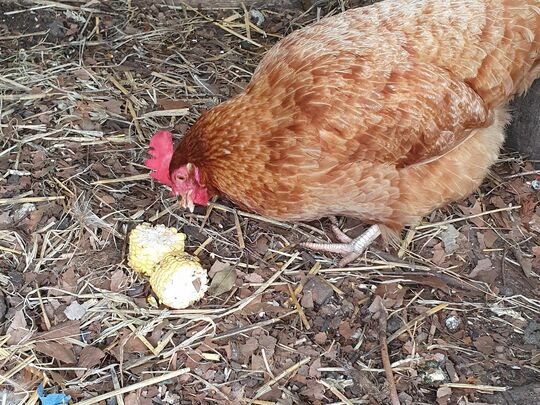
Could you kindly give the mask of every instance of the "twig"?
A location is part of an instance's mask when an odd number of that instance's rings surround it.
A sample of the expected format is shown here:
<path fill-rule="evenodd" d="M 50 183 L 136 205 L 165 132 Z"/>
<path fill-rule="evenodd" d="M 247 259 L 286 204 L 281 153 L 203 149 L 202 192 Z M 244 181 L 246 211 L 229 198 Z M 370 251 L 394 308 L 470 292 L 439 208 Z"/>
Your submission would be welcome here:
<path fill-rule="evenodd" d="M 19 198 L 19 197 L 0 199 L 0 205 L 6 205 L 17 204 L 30 203 L 47 202 L 65 199 L 65 196 L 53 196 L 49 197 L 23 197 Z"/>
<path fill-rule="evenodd" d="M 381 355 L 390 394 L 390 397 L 392 405 L 400 405 L 397 390 L 393 373 L 390 360 L 389 355 L 386 336 L 387 330 L 387 313 L 385 308 L 384 311 L 380 311 L 379 324 L 379 338 Z"/>
<path fill-rule="evenodd" d="M 480 217 L 499 212 L 510 211 L 521 209 L 521 205 L 514 206 L 502 208 L 486 211 L 476 214 L 444 221 L 423 225 L 415 227 L 415 230 L 419 230 L 433 228 L 467 220 Z"/>
<path fill-rule="evenodd" d="M 91 185 L 112 184 L 122 182 L 129 182 L 143 180 L 150 180 L 151 178 L 149 174 L 138 174 L 140 175 L 136 175 L 119 178 L 98 180 L 91 183 Z"/>
<path fill-rule="evenodd" d="M 508 387 L 501 387 L 484 385 L 480 385 L 461 383 L 445 383 L 447 384 L 442 384 L 441 387 L 455 388 L 464 389 L 472 389 L 477 391 L 494 392 L 503 392 L 508 391 Z"/>
<path fill-rule="evenodd" d="M 412 325 L 413 325 L 434 314 L 447 307 L 450 304 L 442 303 L 430 309 L 416 317 L 410 321 L 405 325 L 392 334 L 386 341 L 388 344 L 391 342 L 403 333 L 410 329 Z"/>
<path fill-rule="evenodd" d="M 190 368 L 185 368 L 178 370 L 174 371 L 133 384 L 95 397 L 91 399 L 81 401 L 76 404 L 79 405 L 90 405 L 98 403 L 102 401 L 119 395 L 130 392 L 152 385 L 156 385 L 162 382 L 182 375 L 190 372 Z"/>
<path fill-rule="evenodd" d="M 347 405 L 353 405 L 353 404 L 338 388 L 333 385 L 330 384 L 323 380 L 319 380 L 319 383 L 330 390 L 331 392 L 343 402 Z"/>
<path fill-rule="evenodd" d="M 293 304 L 297 310 L 299 315 L 306 330 L 310 330 L 312 328 L 311 327 L 302 307 L 299 302 L 294 291 L 293 290 L 290 284 L 287 284 L 288 290 L 289 290 L 290 298 Z"/>
<path fill-rule="evenodd" d="M 308 363 L 311 359 L 311 357 L 307 357 L 290 367 L 285 370 L 277 376 L 266 383 L 258 390 L 254 398 L 255 399 L 259 398 L 266 393 L 270 391 L 272 386 L 285 377 L 290 374 L 294 372 L 304 365 Z"/>

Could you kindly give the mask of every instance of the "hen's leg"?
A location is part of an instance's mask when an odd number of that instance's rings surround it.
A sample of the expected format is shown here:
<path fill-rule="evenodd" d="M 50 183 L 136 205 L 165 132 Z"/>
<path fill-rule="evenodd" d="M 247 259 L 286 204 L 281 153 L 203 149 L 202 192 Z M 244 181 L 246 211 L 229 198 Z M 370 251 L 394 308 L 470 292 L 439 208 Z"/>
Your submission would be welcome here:
<path fill-rule="evenodd" d="M 331 222 L 331 229 L 334 234 L 334 235 L 339 241 L 340 242 L 346 244 L 350 244 L 353 240 L 354 239 L 350 237 L 339 228 L 338 221 L 336 217 L 334 216 L 329 217 L 329 218 Z"/>
<path fill-rule="evenodd" d="M 331 218 L 332 222 L 332 230 L 341 243 L 302 243 L 301 246 L 308 249 L 313 250 L 335 253 L 340 254 L 344 256 L 338 265 L 344 266 L 358 258 L 365 250 L 381 233 L 380 229 L 378 225 L 373 225 L 361 235 L 354 240 L 349 237 L 338 228 L 336 223 L 335 218 Z"/>

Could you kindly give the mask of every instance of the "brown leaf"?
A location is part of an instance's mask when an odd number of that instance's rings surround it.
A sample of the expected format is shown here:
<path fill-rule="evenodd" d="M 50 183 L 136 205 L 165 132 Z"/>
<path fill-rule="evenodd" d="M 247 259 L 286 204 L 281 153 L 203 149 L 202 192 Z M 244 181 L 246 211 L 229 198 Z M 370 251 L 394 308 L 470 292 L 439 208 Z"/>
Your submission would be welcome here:
<path fill-rule="evenodd" d="M 248 358 L 259 348 L 259 344 L 256 338 L 249 338 L 244 344 L 240 346 L 240 350 L 243 356 L 247 357 Z"/>
<path fill-rule="evenodd" d="M 422 275 L 407 274 L 406 278 L 418 284 L 430 286 L 430 287 L 439 289 L 444 292 L 449 293 L 450 289 L 448 285 L 442 280 L 436 276 Z"/>
<path fill-rule="evenodd" d="M 255 371 L 259 370 L 262 371 L 266 371 L 266 365 L 265 365 L 263 357 L 261 355 L 257 355 L 253 354 L 251 357 L 251 370 Z"/>
<path fill-rule="evenodd" d="M 492 337 L 488 335 L 484 335 L 475 340 L 473 344 L 477 349 L 480 352 L 488 355 L 493 354 L 495 345 Z"/>
<path fill-rule="evenodd" d="M 139 396 L 140 395 L 136 392 L 133 392 L 125 396 L 123 400 L 125 405 L 140 405 Z"/>
<path fill-rule="evenodd" d="M 351 327 L 349 322 L 347 321 L 345 321 L 341 323 L 339 327 L 339 332 L 342 337 L 348 340 L 349 339 L 351 338 L 354 333 L 353 329 Z"/>
<path fill-rule="evenodd" d="M 244 279 L 246 282 L 251 283 L 262 283 L 264 282 L 264 278 L 260 275 L 256 273 L 247 273 L 249 274 L 245 274 Z"/>
<path fill-rule="evenodd" d="M 165 110 L 181 109 L 186 108 L 190 108 L 191 106 L 192 105 L 184 100 L 178 100 L 166 99 L 160 98 L 162 99 L 158 99 L 158 105 L 164 109 Z"/>
<path fill-rule="evenodd" d="M 309 376 L 313 378 L 320 378 L 321 374 L 321 372 L 317 370 L 320 368 L 321 368 L 321 361 L 320 357 L 315 359 L 309 368 Z"/>
<path fill-rule="evenodd" d="M 259 346 L 265 350 L 267 356 L 272 357 L 274 354 L 275 348 L 277 343 L 277 339 L 272 336 L 268 335 L 264 335 L 259 338 Z"/>
<path fill-rule="evenodd" d="M 145 353 L 149 351 L 147 347 L 137 336 L 131 335 L 126 339 L 124 344 L 123 347 L 125 353 Z"/>
<path fill-rule="evenodd" d="M 22 310 L 16 311 L 12 321 L 7 330 L 6 334 L 10 336 L 6 343 L 9 345 L 15 345 L 23 342 L 26 338 L 30 336 L 31 332 L 28 328 L 26 320 L 24 314 Z"/>
<path fill-rule="evenodd" d="M 478 278 L 478 277 L 483 275 L 487 272 L 491 272 L 493 270 L 493 266 L 491 261 L 489 258 L 485 258 L 478 261 L 477 265 L 475 267 L 471 272 L 468 277 L 474 278 Z"/>
<path fill-rule="evenodd" d="M 45 340 L 58 340 L 67 337 L 78 339 L 80 338 L 80 321 L 66 321 L 52 327 L 49 331 L 41 332 L 36 334 L 36 339 Z"/>
<path fill-rule="evenodd" d="M 490 229 L 491 230 L 487 230 L 484 234 L 484 241 L 486 248 L 490 249 L 494 247 L 495 242 L 499 239 L 499 235 L 497 235 L 497 233 Z"/>
<path fill-rule="evenodd" d="M 433 255 L 432 260 L 434 264 L 438 265 L 442 265 L 445 261 L 446 253 L 443 247 L 443 243 L 439 243 L 434 246 L 432 251 Z"/>
<path fill-rule="evenodd" d="M 257 252 L 262 255 L 266 253 L 268 250 L 268 244 L 269 242 L 267 238 L 263 237 L 262 237 L 258 239 L 257 240 L 254 247 Z"/>
<path fill-rule="evenodd" d="M 211 295 L 218 296 L 225 293 L 229 291 L 234 287 L 237 276 L 236 271 L 233 267 L 229 267 L 225 269 L 216 273 L 215 274 L 209 287 L 208 292 Z"/>
<path fill-rule="evenodd" d="M 61 344 L 57 341 L 40 341 L 35 343 L 35 350 L 61 362 L 68 364 L 74 364 L 76 361 L 75 355 L 72 348 L 72 345 L 64 341 Z"/>
<path fill-rule="evenodd" d="M 70 266 L 61 276 L 60 282 L 59 284 L 61 288 L 66 290 L 70 292 L 75 292 L 75 291 L 77 287 L 77 282 L 79 278 L 75 272 L 74 268 Z"/>
<path fill-rule="evenodd" d="M 124 289 L 127 284 L 127 280 L 125 275 L 122 269 L 116 269 L 111 276 L 110 283 L 111 283 L 110 287 L 110 291 L 115 292 L 120 292 Z"/>
<path fill-rule="evenodd" d="M 374 319 L 378 319 L 381 317 L 387 317 L 387 311 L 384 305 L 383 301 L 381 297 L 377 295 L 375 295 L 372 303 L 369 308 L 369 311 L 374 315 L 373 317 Z"/>
<path fill-rule="evenodd" d="M 330 285 L 318 276 L 311 276 L 306 282 L 304 286 L 304 294 L 311 293 L 313 301 L 319 305 L 324 305 L 333 295 L 334 291 Z"/>
<path fill-rule="evenodd" d="M 220 272 L 229 268 L 230 266 L 229 264 L 216 260 L 212 265 L 209 270 L 208 273 L 208 277 L 213 278 L 216 273 Z"/>
<path fill-rule="evenodd" d="M 376 289 L 374 293 L 384 299 L 386 309 L 387 308 L 396 307 L 396 308 L 402 305 L 405 294 L 408 289 L 403 287 L 397 282 L 394 282 L 386 284 L 380 284 Z"/>
<path fill-rule="evenodd" d="M 79 357 L 78 366 L 85 368 L 90 368 L 95 366 L 99 364 L 106 354 L 100 349 L 96 347 L 92 346 L 87 346 L 82 349 Z"/>

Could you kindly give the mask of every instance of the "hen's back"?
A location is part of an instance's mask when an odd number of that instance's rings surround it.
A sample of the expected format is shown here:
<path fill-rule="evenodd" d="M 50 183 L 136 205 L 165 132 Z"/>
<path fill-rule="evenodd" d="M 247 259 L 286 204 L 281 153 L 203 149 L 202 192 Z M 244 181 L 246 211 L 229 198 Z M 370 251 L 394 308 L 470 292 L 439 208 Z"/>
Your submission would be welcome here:
<path fill-rule="evenodd" d="M 352 10 L 326 19 L 291 34 L 269 51 L 258 67 L 246 92 L 250 104 L 263 104 L 277 119 L 289 115 L 292 121 L 311 127 L 318 138 L 313 140 L 320 144 L 320 156 L 332 155 L 337 165 L 364 159 L 406 166 L 437 158 L 467 139 L 473 129 L 489 126 L 493 120 L 492 109 L 507 102 L 515 93 L 525 90 L 540 73 L 539 55 L 540 43 L 540 0 L 386 0 L 371 6 Z M 272 143 L 279 142 L 280 133 L 272 133 Z M 300 138 L 306 139 L 306 133 L 296 134 Z"/>
<path fill-rule="evenodd" d="M 257 69 L 253 80 L 272 78 L 276 83 L 283 79 L 272 74 L 281 74 L 284 68 L 292 73 L 311 72 L 316 69 L 321 59 L 334 54 L 337 63 L 342 52 L 354 54 L 362 63 L 367 79 L 371 71 L 389 78 L 397 65 L 406 64 L 411 60 L 420 61 L 448 71 L 457 79 L 467 83 L 490 105 L 506 101 L 514 93 L 530 86 L 533 80 L 540 75 L 539 57 L 540 47 L 540 0 L 386 0 L 370 6 L 349 10 L 341 14 L 324 19 L 312 25 L 294 32 L 269 51 Z"/>

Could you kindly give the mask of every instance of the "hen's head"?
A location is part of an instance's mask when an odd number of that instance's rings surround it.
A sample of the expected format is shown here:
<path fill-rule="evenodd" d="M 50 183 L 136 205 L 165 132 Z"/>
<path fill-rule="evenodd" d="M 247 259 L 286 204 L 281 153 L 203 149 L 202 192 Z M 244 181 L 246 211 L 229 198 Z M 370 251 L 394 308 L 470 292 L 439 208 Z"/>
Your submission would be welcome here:
<path fill-rule="evenodd" d="M 211 196 L 202 181 L 199 168 L 192 163 L 187 163 L 175 168 L 170 167 L 174 151 L 171 132 L 160 130 L 152 138 L 150 142 L 150 154 L 152 158 L 145 161 L 145 165 L 154 171 L 149 175 L 161 183 L 171 187 L 173 194 L 181 197 L 180 204 L 183 208 L 187 208 L 192 212 L 195 204 L 203 205 L 207 205 Z"/>

